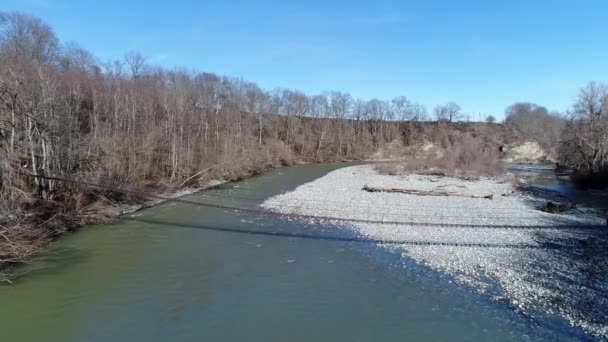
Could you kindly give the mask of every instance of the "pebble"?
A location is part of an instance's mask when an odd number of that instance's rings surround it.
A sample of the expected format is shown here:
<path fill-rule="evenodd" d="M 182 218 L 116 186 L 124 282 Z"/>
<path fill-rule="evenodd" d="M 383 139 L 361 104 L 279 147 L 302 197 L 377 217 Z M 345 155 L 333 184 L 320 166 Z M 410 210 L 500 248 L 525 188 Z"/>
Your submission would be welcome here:
<path fill-rule="evenodd" d="M 377 220 L 435 224 L 448 223 L 471 225 L 470 227 L 447 227 L 366 223 L 352 223 L 347 225 L 362 237 L 375 240 L 381 245 L 440 271 L 453 275 L 462 283 L 475 287 L 482 293 L 492 283 L 498 283 L 503 293 L 495 297 L 503 296 L 516 308 L 523 311 L 532 310 L 558 314 L 572 324 L 600 338 L 608 339 L 608 301 L 604 298 L 608 293 L 607 262 L 591 262 L 583 258 L 574 258 L 570 243 L 581 248 L 578 239 L 588 239 L 592 230 L 560 229 L 561 225 L 603 224 L 603 219 L 592 212 L 549 214 L 536 209 L 542 200 L 516 191 L 509 183 L 487 178 L 471 181 L 445 177 L 438 178 L 420 175 L 391 176 L 378 174 L 370 164 L 339 169 L 297 188 L 293 191 L 272 197 L 261 205 L 265 208 L 284 213 L 327 216 L 343 219 Z M 496 194 L 492 200 L 487 199 L 447 196 L 420 196 L 398 193 L 372 193 L 361 190 L 366 185 L 372 187 L 451 191 L 466 194 Z M 556 227 L 543 230 L 483 228 L 482 225 L 539 225 Z M 566 246 L 563 251 L 554 249 L 555 244 Z M 606 246 L 605 242 L 592 244 Z M 333 221 L 344 226 L 345 222 Z M 497 196 L 506 193 L 510 196 Z"/>

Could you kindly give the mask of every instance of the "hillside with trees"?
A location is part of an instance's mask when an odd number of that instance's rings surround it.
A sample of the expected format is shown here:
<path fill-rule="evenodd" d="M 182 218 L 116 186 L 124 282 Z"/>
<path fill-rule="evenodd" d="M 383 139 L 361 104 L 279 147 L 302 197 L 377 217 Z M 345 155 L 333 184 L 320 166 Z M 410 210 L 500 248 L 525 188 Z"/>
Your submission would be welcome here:
<path fill-rule="evenodd" d="M 122 60 L 101 63 L 89 52 L 72 43 L 62 43 L 50 27 L 39 19 L 26 14 L 13 12 L 0 14 L 0 213 L 4 227 L 15 227 L 13 238 L 33 239 L 41 233 L 25 234 L 28 226 L 52 226 L 49 236 L 66 227 L 65 217 L 81 212 L 90 205 L 105 200 L 120 201 L 125 199 L 116 194 L 30 176 L 43 175 L 88 181 L 113 186 L 167 187 L 194 186 L 213 179 L 236 179 L 271 168 L 301 162 L 325 162 L 368 159 L 377 151 L 396 141 L 406 148 L 429 140 L 447 150 L 472 137 L 480 150 L 494 149 L 525 136 L 550 149 L 561 139 L 560 159 L 564 164 L 586 172 L 601 172 L 608 164 L 608 104 L 605 85 L 593 84 L 583 89 L 566 121 L 540 107 L 529 104 L 516 104 L 508 110 L 506 125 L 494 123 L 494 116 L 483 123 L 456 122 L 462 118 L 461 107 L 453 102 L 437 106 L 434 111 L 436 121 L 432 121 L 424 106 L 403 96 L 388 100 L 360 100 L 341 90 L 312 95 L 289 89 L 263 90 L 255 83 L 205 72 L 162 68 L 149 63 L 137 52 L 128 52 Z M 4 253 L 4 261 L 19 261 L 20 255 Z M 35 207 L 39 214 L 29 215 Z"/>
<path fill-rule="evenodd" d="M 346 92 L 334 91 L 313 95 L 290 89 L 263 90 L 255 83 L 208 73 L 193 72 L 180 69 L 170 70 L 148 64 L 141 54 L 132 51 L 119 61 L 100 63 L 90 53 L 74 44 L 61 44 L 51 29 L 39 19 L 22 13 L 3 13 L 0 17 L 0 98 L 2 165 L 1 197 L 5 213 L 15 210 L 20 204 L 35 199 L 56 200 L 69 192 L 80 191 L 64 184 L 25 176 L 21 173 L 69 177 L 111 184 L 136 184 L 146 181 L 170 184 L 180 184 L 202 170 L 209 170 L 203 176 L 229 179 L 297 161 L 321 162 L 365 159 L 386 143 L 401 139 L 406 146 L 426 138 L 437 140 L 445 147 L 455 142 L 445 126 L 427 122 L 428 114 L 423 106 L 402 96 L 389 101 L 374 99 L 367 101 L 355 99 Z M 460 108 L 455 102 L 438 108 L 438 119 L 455 120 L 459 115 Z"/>

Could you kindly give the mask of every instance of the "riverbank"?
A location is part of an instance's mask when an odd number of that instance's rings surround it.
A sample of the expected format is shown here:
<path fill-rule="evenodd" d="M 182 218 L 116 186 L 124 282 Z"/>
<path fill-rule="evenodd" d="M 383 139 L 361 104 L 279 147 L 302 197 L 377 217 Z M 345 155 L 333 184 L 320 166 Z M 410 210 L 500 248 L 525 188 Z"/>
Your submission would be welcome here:
<path fill-rule="evenodd" d="M 29 264 L 19 268 L 14 285 L 1 286 L 0 301 L 14 310 L 4 310 L 0 315 L 0 335 L 9 340 L 81 341 L 184 340 L 192 339 L 205 341 L 276 340 L 310 341 L 332 339 L 339 341 L 374 340 L 397 341 L 401 340 L 520 341 L 572 341 L 567 333 L 541 327 L 502 305 L 497 305 L 468 289 L 448 282 L 450 278 L 410 264 L 406 272 L 401 272 L 399 257 L 368 244 L 344 229 L 314 229 L 296 220 L 287 221 L 274 215 L 261 215 L 224 209 L 169 202 L 125 216 L 108 224 L 87 226 L 54 242 Z M 338 164 L 310 164 L 283 168 L 186 196 L 184 200 L 255 209 L 265 199 L 291 190 L 346 165 Z"/>
<path fill-rule="evenodd" d="M 140 186 L 129 185 L 125 194 L 120 192 L 121 187 L 110 187 L 107 191 L 99 187 L 85 186 L 71 194 L 62 194 L 58 200 L 52 201 L 38 200 L 22 209 L 20 213 L 14 217 L 0 217 L 0 282 L 11 282 L 11 270 L 29 262 L 53 241 L 84 226 L 110 222 L 118 217 L 160 204 L 168 200 L 188 195 L 226 183 L 255 176 L 266 171 L 294 164 L 301 164 L 305 162 L 294 160 L 285 160 L 275 163 L 269 164 L 262 168 L 228 168 L 225 174 L 214 172 L 199 173 L 196 178 L 191 176 L 187 181 L 171 186 L 160 180 Z M 134 192 L 138 195 L 128 195 Z"/>
<path fill-rule="evenodd" d="M 580 209 L 559 214 L 549 214 L 536 209 L 543 204 L 543 198 L 519 191 L 510 183 L 484 178 L 474 181 L 443 177 L 414 175 L 398 176 L 380 175 L 370 166 L 356 166 L 333 171 L 324 177 L 303 185 L 291 192 L 273 197 L 265 202 L 262 206 L 279 212 L 362 220 L 379 220 L 405 222 L 409 224 L 352 223 L 348 225 L 362 236 L 375 240 L 381 245 L 425 265 L 452 275 L 457 281 L 487 293 L 497 300 L 507 303 L 516 310 L 530 314 L 539 312 L 564 318 L 572 325 L 601 338 L 608 338 L 608 302 L 605 295 L 608 291 L 608 285 L 604 276 L 608 271 L 608 257 L 605 251 L 606 229 L 585 229 L 592 225 L 605 224 L 605 220 L 589 210 Z M 362 190 L 364 186 L 383 188 L 403 188 L 427 191 L 446 191 L 466 195 L 493 194 L 493 199 L 452 196 L 423 196 L 399 193 L 367 192 Z M 498 284 L 500 289 L 495 292 L 493 284 Z"/>
<path fill-rule="evenodd" d="M 107 223 L 118 217 L 161 204 L 167 201 L 220 185 L 227 181 L 212 180 L 196 187 L 188 187 L 158 190 L 154 191 L 149 189 L 145 193 L 152 196 L 148 198 L 133 196 L 120 202 L 112 201 L 107 198 L 102 198 L 74 210 L 67 210 L 58 203 L 40 202 L 39 205 L 28 211 L 21 218 L 15 219 L 1 226 L 0 235 L 4 240 L 0 248 L 2 258 L 0 262 L 0 270 L 9 272 L 0 274 L 0 282 L 11 282 L 10 270 L 23 264 L 27 263 L 51 242 L 69 232 L 74 231 L 85 225 Z"/>

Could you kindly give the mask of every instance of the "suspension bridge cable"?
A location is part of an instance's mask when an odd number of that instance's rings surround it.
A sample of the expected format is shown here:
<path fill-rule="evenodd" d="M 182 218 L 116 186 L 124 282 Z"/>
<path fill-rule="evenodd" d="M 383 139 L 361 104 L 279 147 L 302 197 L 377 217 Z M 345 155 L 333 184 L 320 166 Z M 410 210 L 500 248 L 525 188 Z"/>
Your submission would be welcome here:
<path fill-rule="evenodd" d="M 567 229 L 582 230 L 607 229 L 606 225 L 557 224 L 549 225 L 531 225 L 479 224 L 457 223 L 424 222 L 391 220 L 378 219 L 374 220 L 349 218 L 321 215 L 313 215 L 293 213 L 283 213 L 265 209 L 240 207 L 204 202 L 194 201 L 185 199 L 168 197 L 136 190 L 116 188 L 111 186 L 90 182 L 50 176 L 25 173 L 20 173 L 25 176 L 75 184 L 108 190 L 112 192 L 128 194 L 137 196 L 157 199 L 165 201 L 181 203 L 218 209 L 229 210 L 254 214 L 295 219 L 354 223 L 426 227 L 457 228 L 507 229 L 541 230 L 544 229 Z"/>

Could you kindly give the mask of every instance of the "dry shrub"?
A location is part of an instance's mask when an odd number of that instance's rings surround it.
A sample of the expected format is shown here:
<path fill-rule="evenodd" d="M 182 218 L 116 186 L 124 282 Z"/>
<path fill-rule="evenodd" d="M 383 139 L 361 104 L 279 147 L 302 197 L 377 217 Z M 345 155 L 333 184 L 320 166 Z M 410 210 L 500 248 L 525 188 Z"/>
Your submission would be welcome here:
<path fill-rule="evenodd" d="M 446 168 L 453 170 L 457 173 L 461 173 L 474 176 L 496 176 L 504 173 L 504 166 L 498 155 L 498 151 L 490 148 L 484 147 L 480 140 L 473 137 L 467 134 L 462 139 L 460 143 L 456 145 L 454 153 L 447 153 L 444 159 L 446 163 Z"/>
<path fill-rule="evenodd" d="M 41 228 L 33 229 L 29 222 L 18 221 L 10 224 L 0 225 L 0 266 L 4 266 L 8 264 L 19 263 L 25 262 L 42 246 L 48 241 L 50 237 L 48 233 Z"/>
<path fill-rule="evenodd" d="M 101 199 L 83 207 L 77 212 L 76 217 L 79 224 L 92 224 L 105 223 L 110 222 L 117 213 L 118 206 L 114 203 L 107 199 Z"/>
<path fill-rule="evenodd" d="M 381 163 L 375 165 L 375 169 L 378 173 L 386 175 L 397 175 L 401 173 L 402 171 L 402 166 L 395 163 Z"/>
<path fill-rule="evenodd" d="M 454 143 L 438 158 L 436 154 L 428 155 L 424 155 L 418 158 L 412 157 L 399 164 L 393 163 L 387 163 L 377 164 L 375 168 L 378 173 L 392 175 L 406 173 L 411 173 L 430 174 L 461 177 L 474 179 L 480 176 L 497 176 L 504 173 L 504 167 L 499 157 L 498 152 L 484 146 L 481 141 L 467 134 Z"/>
<path fill-rule="evenodd" d="M 273 166 L 284 166 L 293 164 L 295 159 L 293 152 L 289 146 L 280 140 L 272 139 L 268 139 L 265 143 L 268 153 L 269 164 Z"/>
<path fill-rule="evenodd" d="M 31 258 L 36 253 L 53 239 L 76 226 L 72 216 L 64 214 L 59 203 L 48 201 L 40 201 L 35 204 L 36 210 L 29 215 L 23 215 L 16 219 L 8 221 L 1 222 L 0 227 L 0 268 L 4 268 L 8 265 L 28 262 Z"/>

